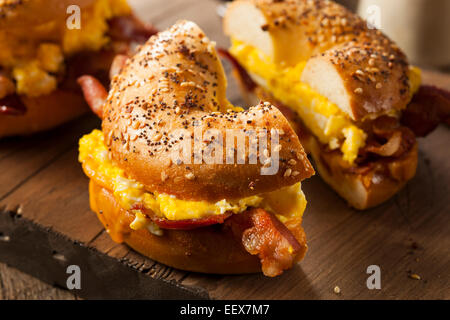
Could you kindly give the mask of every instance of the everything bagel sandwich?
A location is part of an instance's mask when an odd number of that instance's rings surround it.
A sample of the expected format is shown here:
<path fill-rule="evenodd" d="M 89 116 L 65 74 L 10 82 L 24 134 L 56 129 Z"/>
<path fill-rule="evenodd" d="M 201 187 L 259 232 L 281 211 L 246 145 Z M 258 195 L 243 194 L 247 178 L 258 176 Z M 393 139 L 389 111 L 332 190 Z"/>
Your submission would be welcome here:
<path fill-rule="evenodd" d="M 108 74 L 113 58 L 116 54 L 131 50 L 134 42 L 141 43 L 154 33 L 154 29 L 139 22 L 133 15 L 125 0 L 15 0 L 0 2 L 0 137 L 31 134 L 54 127 L 79 116 L 89 110 L 75 79 L 84 74 L 96 75 L 106 86 L 108 83 Z"/>
<path fill-rule="evenodd" d="M 229 5 L 224 20 L 224 31 L 232 40 L 231 50 L 222 52 L 235 66 L 236 74 L 248 99 L 256 96 L 277 106 L 293 123 L 307 152 L 311 154 L 318 172 L 324 180 L 354 208 L 365 209 L 378 205 L 393 196 L 415 175 L 418 159 L 417 136 L 424 136 L 433 130 L 442 121 L 448 121 L 450 117 L 450 94 L 433 87 L 421 86 L 421 71 L 409 65 L 407 58 L 400 48 L 379 30 L 369 28 L 364 20 L 332 1 L 314 0 L 236 0 Z"/>
<path fill-rule="evenodd" d="M 263 271 L 266 276 L 277 276 L 303 258 L 307 249 L 305 234 L 301 225 L 306 203 L 300 182 L 314 173 L 297 136 L 289 123 L 279 110 L 268 103 L 262 103 L 245 111 L 230 104 L 226 97 L 226 79 L 223 68 L 217 56 L 215 46 L 194 23 L 183 21 L 149 39 L 133 57 L 119 56 L 116 61 L 121 66 L 112 81 L 109 94 L 94 77 L 86 76 L 79 79 L 86 98 L 94 112 L 103 118 L 102 131 L 96 130 L 81 139 L 79 159 L 86 174 L 90 179 L 90 204 L 114 241 L 126 243 L 137 251 L 157 261 L 176 268 L 198 272 L 224 274 L 249 273 Z"/>

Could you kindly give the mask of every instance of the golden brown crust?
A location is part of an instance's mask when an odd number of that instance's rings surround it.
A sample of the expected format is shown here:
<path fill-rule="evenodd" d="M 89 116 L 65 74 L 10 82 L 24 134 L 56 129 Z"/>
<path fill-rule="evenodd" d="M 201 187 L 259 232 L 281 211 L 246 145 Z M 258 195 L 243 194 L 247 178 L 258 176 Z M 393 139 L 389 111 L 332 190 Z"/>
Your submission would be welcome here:
<path fill-rule="evenodd" d="M 213 45 L 196 25 L 190 22 L 180 22 L 168 30 L 150 39 L 126 64 L 119 75 L 114 78 L 104 111 L 103 128 L 106 142 L 113 158 L 128 175 L 146 186 L 148 190 L 171 194 L 185 200 L 206 200 L 235 199 L 272 191 L 298 182 L 312 175 L 313 170 L 295 133 L 287 121 L 277 109 L 269 105 L 260 105 L 244 112 L 225 112 L 230 106 L 226 98 L 226 81 L 224 72 Z M 227 129 L 240 130 L 244 132 L 266 130 L 269 142 L 275 129 L 280 133 L 279 169 L 275 175 L 261 175 L 262 164 L 249 164 L 248 153 L 245 158 L 245 164 L 226 165 L 226 150 L 224 145 L 216 144 L 223 152 L 222 164 L 195 164 L 192 151 L 189 155 L 190 164 L 184 162 L 174 163 L 173 153 L 184 144 L 185 137 L 196 137 L 196 131 L 205 134 L 209 129 L 221 134 L 220 142 L 225 142 L 228 136 Z M 201 149 L 214 144 L 214 140 L 203 139 Z"/>
<path fill-rule="evenodd" d="M 135 231 L 129 227 L 135 216 L 120 208 L 111 192 L 90 181 L 90 199 L 91 207 L 105 227 L 112 239 L 119 243 L 124 242 L 140 253 L 157 261 L 172 267 L 188 271 L 219 274 L 233 274 L 256 273 L 261 271 L 261 265 L 257 256 L 253 256 L 246 252 L 240 239 L 236 239 L 231 230 L 222 225 L 201 228 L 187 231 L 175 230 L 164 230 L 162 236 L 157 236 L 144 229 Z"/>
<path fill-rule="evenodd" d="M 369 29 L 366 22 L 348 10 L 332 1 L 314 0 L 288 0 L 284 1 L 268 0 L 238 0 L 231 5 L 224 20 L 225 32 L 230 36 L 259 48 L 273 58 L 275 62 L 283 62 L 294 65 L 302 61 L 307 61 L 301 80 L 336 104 L 354 120 L 360 120 L 368 115 L 376 115 L 392 110 L 399 110 L 405 108 L 409 100 L 410 85 L 408 79 L 408 62 L 403 52 L 386 36 L 378 30 Z M 260 17 L 252 19 L 243 19 L 247 12 Z"/>
<path fill-rule="evenodd" d="M 67 13 L 67 8 L 71 5 L 76 5 L 82 8 L 91 4 L 96 0 L 0 0 L 0 28 L 8 26 L 8 28 L 15 26 L 22 28 L 38 25 L 56 19 L 63 19 L 68 16 Z"/>
<path fill-rule="evenodd" d="M 22 135 L 27 135 L 52 128 L 76 118 L 88 111 L 88 108 L 82 96 L 79 92 L 58 89 L 48 95 L 36 97 L 20 97 L 28 111 L 23 115 L 14 116 L 0 115 L 0 138 L 9 136 Z"/>

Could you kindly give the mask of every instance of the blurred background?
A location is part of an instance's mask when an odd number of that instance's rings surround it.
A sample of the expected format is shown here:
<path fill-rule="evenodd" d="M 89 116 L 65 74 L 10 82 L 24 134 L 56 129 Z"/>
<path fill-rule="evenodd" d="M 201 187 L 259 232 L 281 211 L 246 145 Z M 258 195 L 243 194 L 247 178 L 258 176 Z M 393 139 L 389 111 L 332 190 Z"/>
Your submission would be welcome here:
<path fill-rule="evenodd" d="M 450 72 L 450 0 L 338 0 L 336 1 L 346 6 L 356 12 L 370 23 L 380 29 L 399 44 L 399 45 L 406 53 L 412 63 L 421 67 L 429 69 L 437 69 Z"/>

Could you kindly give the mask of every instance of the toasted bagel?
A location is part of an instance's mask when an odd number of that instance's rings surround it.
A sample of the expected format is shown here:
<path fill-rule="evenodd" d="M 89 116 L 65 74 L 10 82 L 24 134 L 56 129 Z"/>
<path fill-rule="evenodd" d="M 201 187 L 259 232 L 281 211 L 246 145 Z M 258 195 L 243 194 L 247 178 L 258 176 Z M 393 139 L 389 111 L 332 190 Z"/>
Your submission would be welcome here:
<path fill-rule="evenodd" d="M 272 0 L 237 0 L 230 5 L 224 19 L 224 30 L 227 35 L 261 50 L 275 62 L 293 65 L 303 60 L 307 63 L 300 79 L 330 101 L 334 103 L 353 120 L 357 121 L 391 111 L 404 109 L 410 100 L 410 84 L 408 80 L 408 62 L 404 53 L 386 36 L 378 30 L 369 28 L 365 21 L 342 6 L 332 1 L 314 0 L 315 1 L 297 0 L 278 1 Z"/>
<path fill-rule="evenodd" d="M 214 46 L 196 24 L 182 20 L 169 29 L 152 37 L 130 58 L 118 57 L 115 66 L 109 96 L 94 77 L 81 77 L 79 81 L 89 106 L 103 119 L 102 131 L 96 130 L 80 140 L 80 161 L 86 174 L 91 180 L 90 186 L 91 206 L 116 242 L 125 242 L 138 251 L 158 261 L 180 269 L 209 273 L 243 273 L 256 272 L 261 268 L 266 276 L 277 276 L 303 258 L 307 249 L 305 234 L 301 225 L 306 201 L 299 182 L 314 173 L 297 136 L 287 120 L 279 110 L 267 103 L 262 103 L 245 111 L 230 104 L 226 98 L 226 78 Z M 206 142 L 215 146 L 214 153 L 220 155 L 209 161 L 203 158 L 209 144 L 199 144 L 202 157 L 198 162 L 195 149 L 197 144 Z M 265 136 L 271 143 L 258 146 L 255 156 L 264 162 L 250 161 L 250 144 Z M 179 162 L 174 160 L 172 150 L 179 146 L 188 150 L 188 156 Z M 267 167 L 276 162 L 280 163 L 273 172 L 262 174 Z M 244 136 L 244 143 L 240 146 L 235 139 L 235 132 Z M 205 135 L 212 130 L 217 134 L 214 139 Z M 228 157 L 227 150 L 231 151 L 232 158 Z M 240 147 L 246 148 L 240 155 Z"/>
<path fill-rule="evenodd" d="M 225 97 L 226 81 L 224 72 L 213 45 L 194 23 L 184 21 L 150 39 L 133 58 L 127 62 L 121 72 L 112 82 L 109 96 L 104 108 L 103 130 L 106 142 L 113 158 L 132 178 L 144 184 L 148 190 L 175 195 L 181 199 L 215 201 L 226 198 L 232 199 L 250 196 L 265 192 L 269 192 L 298 182 L 308 177 L 313 173 L 300 142 L 288 122 L 277 109 L 266 105 L 261 105 L 244 112 L 225 112 L 230 106 Z M 227 134 L 226 130 L 231 128 L 242 130 L 266 130 L 270 140 L 272 128 L 284 133 L 279 137 L 281 148 L 279 155 L 281 160 L 278 172 L 274 175 L 261 175 L 262 165 L 239 165 L 231 166 L 226 164 L 226 149 L 223 153 L 223 164 L 194 164 L 177 164 L 170 162 L 172 150 L 182 143 L 179 136 L 172 137 L 168 135 L 178 129 L 184 129 L 188 136 L 194 135 L 194 128 L 204 133 L 208 130 L 217 130 L 226 141 Z M 285 171 L 296 172 L 296 175 L 287 175 Z"/>
<path fill-rule="evenodd" d="M 409 65 L 407 58 L 400 48 L 379 30 L 371 28 L 363 19 L 333 1 L 315 0 L 237 0 L 230 4 L 224 19 L 224 31 L 233 41 L 228 57 L 236 68 L 235 74 L 248 100 L 255 95 L 260 99 L 265 99 L 280 107 L 292 121 L 301 123 L 299 133 L 301 141 L 314 160 L 318 171 L 326 182 L 352 206 L 358 209 L 366 209 L 380 204 L 394 195 L 415 175 L 417 164 L 417 143 L 413 131 L 401 124 L 402 114 L 418 91 L 421 81 L 420 70 Z M 285 111 L 286 107 L 292 109 L 295 113 Z"/>
<path fill-rule="evenodd" d="M 117 242 L 124 242 L 138 252 L 150 258 L 172 267 L 188 271 L 218 274 L 239 274 L 260 272 L 261 266 L 258 258 L 249 254 L 245 250 L 240 240 L 233 234 L 231 229 L 224 225 L 218 225 L 190 230 L 163 230 L 163 235 L 155 235 L 144 229 L 134 230 L 129 227 L 134 219 L 134 214 L 121 208 L 110 191 L 97 185 L 91 179 L 90 186 L 90 202 L 92 210 L 97 213 L 98 218 L 109 232 L 110 237 Z"/>
<path fill-rule="evenodd" d="M 0 137 L 31 134 L 43 130 L 47 130 L 73 119 L 89 110 L 75 80 L 81 75 L 91 75 L 97 77 L 106 87 L 109 82 L 108 74 L 113 58 L 119 53 L 131 51 L 134 43 L 138 44 L 145 41 L 149 34 L 156 32 L 150 25 L 143 24 L 132 13 L 125 0 L 99 0 L 49 1 L 33 0 L 13 1 L 0 1 L 0 42 L 5 44 L 0 53 Z M 68 28 L 66 21 L 71 13 L 66 10 L 71 5 L 75 5 L 82 10 L 82 19 L 83 29 L 79 30 Z"/>
<path fill-rule="evenodd" d="M 399 158 L 390 158 L 379 162 L 369 169 L 354 167 L 352 171 L 346 166 L 342 166 L 342 155 L 338 152 L 333 152 L 325 151 L 320 141 L 309 131 L 296 113 L 282 105 L 268 92 L 260 87 L 256 87 L 252 93 L 246 87 L 239 74 L 235 72 L 235 75 L 246 102 L 250 104 L 260 100 L 269 101 L 280 108 L 285 116 L 291 123 L 307 153 L 311 156 L 314 161 L 315 168 L 322 179 L 329 185 L 352 207 L 359 210 L 364 210 L 375 207 L 391 198 L 403 188 L 409 180 L 415 176 L 418 163 L 418 146 L 417 141 L 411 149 Z"/>

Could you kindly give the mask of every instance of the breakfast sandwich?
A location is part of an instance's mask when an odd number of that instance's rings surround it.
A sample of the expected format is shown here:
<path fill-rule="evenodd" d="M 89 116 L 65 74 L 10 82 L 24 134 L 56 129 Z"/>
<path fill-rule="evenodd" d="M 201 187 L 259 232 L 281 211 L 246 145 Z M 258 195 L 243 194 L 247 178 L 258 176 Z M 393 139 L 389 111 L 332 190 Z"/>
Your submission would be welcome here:
<path fill-rule="evenodd" d="M 307 249 L 306 238 L 302 225 L 302 218 L 307 202 L 301 188 L 301 181 L 311 176 L 314 172 L 296 134 L 287 120 L 278 109 L 266 102 L 246 110 L 233 106 L 226 98 L 226 78 L 214 45 L 196 24 L 182 20 L 169 29 L 152 37 L 131 57 L 118 56 L 117 68 L 108 94 L 92 76 L 83 76 L 79 80 L 91 108 L 103 119 L 102 130 L 96 130 L 81 139 L 79 159 L 90 182 L 90 205 L 114 241 L 126 243 L 137 251 L 157 261 L 176 268 L 198 272 L 224 274 L 249 273 L 263 271 L 266 276 L 277 276 L 303 258 Z M 255 150 L 249 146 L 264 139 L 267 143 L 258 143 Z M 271 167 L 276 168 L 273 172 L 264 172 Z M 244 144 L 237 144 L 241 136 Z"/>
<path fill-rule="evenodd" d="M 127 52 L 133 49 L 134 43 L 142 42 L 155 32 L 153 28 L 142 23 L 134 17 L 129 6 L 125 0 L 0 0 L 0 137 L 31 134 L 54 127 L 79 116 L 88 110 L 76 80 L 81 74 L 93 74 L 106 85 L 108 84 L 108 73 L 114 56 L 118 53 Z"/>
<path fill-rule="evenodd" d="M 230 4 L 224 18 L 224 31 L 231 39 L 231 49 L 221 51 L 235 66 L 235 73 L 248 100 L 256 97 L 273 103 L 290 119 L 307 151 L 312 157 L 320 176 L 354 208 L 365 209 L 376 206 L 390 198 L 415 176 L 418 160 L 417 136 L 424 136 L 432 131 L 442 121 L 450 121 L 450 94 L 433 87 L 421 86 L 421 70 L 410 65 L 405 55 L 399 47 L 379 30 L 370 28 L 364 20 L 333 1 L 313 0 L 236 0 Z"/>

